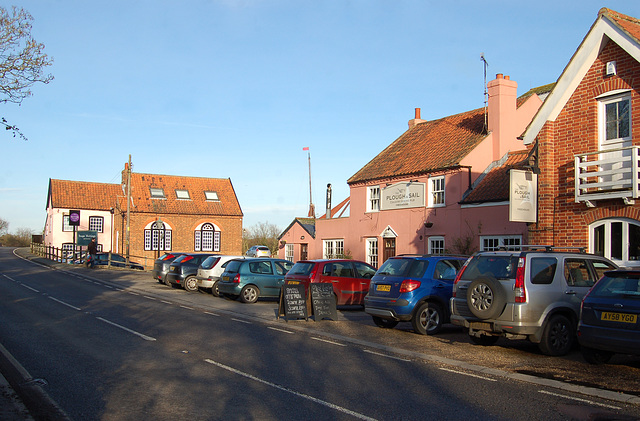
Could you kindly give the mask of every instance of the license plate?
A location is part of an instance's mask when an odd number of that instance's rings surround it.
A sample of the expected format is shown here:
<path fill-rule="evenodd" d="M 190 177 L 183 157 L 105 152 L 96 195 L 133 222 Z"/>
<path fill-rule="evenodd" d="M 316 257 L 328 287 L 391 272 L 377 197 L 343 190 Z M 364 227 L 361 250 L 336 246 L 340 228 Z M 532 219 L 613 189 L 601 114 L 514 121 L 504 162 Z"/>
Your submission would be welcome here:
<path fill-rule="evenodd" d="M 620 322 L 627 323 L 637 323 L 637 315 L 633 314 L 620 313 L 608 312 L 602 312 L 601 316 L 601 320 L 606 321 Z"/>
<path fill-rule="evenodd" d="M 474 330 L 491 331 L 492 331 L 492 328 L 490 323 L 482 322 L 471 322 L 470 324 L 470 328 Z"/>
<path fill-rule="evenodd" d="M 376 284 L 376 291 L 386 292 L 390 292 L 391 286 L 391 285 L 378 284 L 377 286 Z"/>
<path fill-rule="evenodd" d="M 230 277 L 228 276 L 223 276 L 223 281 L 229 281 Z"/>

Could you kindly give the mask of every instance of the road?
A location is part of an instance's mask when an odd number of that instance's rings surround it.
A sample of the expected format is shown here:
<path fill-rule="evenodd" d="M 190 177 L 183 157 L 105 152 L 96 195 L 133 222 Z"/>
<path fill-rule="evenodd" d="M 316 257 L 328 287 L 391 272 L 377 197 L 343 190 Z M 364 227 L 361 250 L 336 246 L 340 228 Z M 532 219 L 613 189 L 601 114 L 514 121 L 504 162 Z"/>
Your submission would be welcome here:
<path fill-rule="evenodd" d="M 410 328 L 389 330 L 376 328 L 360 309 L 341 308 L 339 321 L 286 321 L 275 317 L 277 302 L 261 301 L 252 305 L 166 287 L 153 281 L 148 273 L 70 268 L 58 271 L 16 257 L 10 248 L 0 248 L 0 341 L 33 377 L 46 381 L 45 390 L 73 420 L 184 419 L 276 419 L 280 420 L 339 419 L 466 419 L 470 420 L 503 419 L 640 419 L 640 406 L 618 398 L 616 393 L 587 389 L 547 379 L 569 373 L 593 369 L 573 356 L 565 358 L 543 357 L 528 343 L 485 348 L 471 345 L 460 330 L 452 327 L 436 337 L 423 337 L 406 331 Z M 621 383 L 636 394 L 639 370 L 635 359 L 624 360 L 605 369 L 610 384 Z M 582 383 L 594 384 L 598 368 Z M 547 376 L 533 376 L 541 366 L 547 371 Z"/>

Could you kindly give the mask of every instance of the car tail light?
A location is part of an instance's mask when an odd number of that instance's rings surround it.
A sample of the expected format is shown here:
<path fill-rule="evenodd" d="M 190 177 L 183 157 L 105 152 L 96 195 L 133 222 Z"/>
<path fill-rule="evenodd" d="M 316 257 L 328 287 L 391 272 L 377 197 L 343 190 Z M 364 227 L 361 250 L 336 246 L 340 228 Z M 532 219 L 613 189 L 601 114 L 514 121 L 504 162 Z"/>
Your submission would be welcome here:
<path fill-rule="evenodd" d="M 409 279 L 405 279 L 402 283 L 400 287 L 400 293 L 410 292 L 420 287 L 421 284 L 420 281 Z"/>
<path fill-rule="evenodd" d="M 318 267 L 321 265 L 314 265 L 314 267 L 310 273 L 309 276 L 309 280 L 312 281 L 316 276 L 318 269 Z"/>
<path fill-rule="evenodd" d="M 240 275 L 239 273 L 235 275 L 232 281 L 234 283 L 240 283 Z"/>
<path fill-rule="evenodd" d="M 457 284 L 460 280 L 462 275 L 467 267 L 470 260 L 471 259 L 467 259 L 462 267 L 458 272 L 454 280 L 453 288 L 452 297 L 456 298 L 456 293 L 457 287 L 456 289 Z"/>
<path fill-rule="evenodd" d="M 514 283 L 515 301 L 517 303 L 526 303 L 526 293 L 524 281 L 525 275 L 526 257 L 520 257 L 518 261 L 518 265 L 516 273 L 515 284 Z"/>

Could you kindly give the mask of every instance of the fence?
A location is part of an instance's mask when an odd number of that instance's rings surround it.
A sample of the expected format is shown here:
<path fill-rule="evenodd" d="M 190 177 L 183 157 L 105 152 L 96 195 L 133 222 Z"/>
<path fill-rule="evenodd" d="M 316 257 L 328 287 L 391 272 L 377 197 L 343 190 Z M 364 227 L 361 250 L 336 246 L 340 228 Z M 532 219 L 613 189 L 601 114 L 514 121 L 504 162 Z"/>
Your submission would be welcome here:
<path fill-rule="evenodd" d="M 77 250 L 65 250 L 61 248 L 46 245 L 39 243 L 31 243 L 31 252 L 36 255 L 57 262 L 72 264 L 84 264 L 87 251 Z M 141 265 L 145 271 L 153 268 L 154 260 L 148 257 L 140 256 L 130 256 L 130 264 Z M 108 252 L 107 267 L 109 268 L 124 267 L 124 257 Z M 121 258 L 116 260 L 115 255 Z"/>

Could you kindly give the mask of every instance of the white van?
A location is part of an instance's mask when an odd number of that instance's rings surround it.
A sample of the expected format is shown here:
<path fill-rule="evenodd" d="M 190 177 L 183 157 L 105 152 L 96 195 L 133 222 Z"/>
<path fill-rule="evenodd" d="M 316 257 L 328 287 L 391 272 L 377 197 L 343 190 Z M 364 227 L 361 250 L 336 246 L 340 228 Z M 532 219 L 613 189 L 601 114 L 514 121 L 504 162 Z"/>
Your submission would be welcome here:
<path fill-rule="evenodd" d="M 223 273 L 227 262 L 234 259 L 244 259 L 246 256 L 214 255 L 204 260 L 197 270 L 196 278 L 196 282 L 199 289 L 210 291 L 215 296 L 219 296 L 218 291 L 217 284 L 221 274 Z"/>

